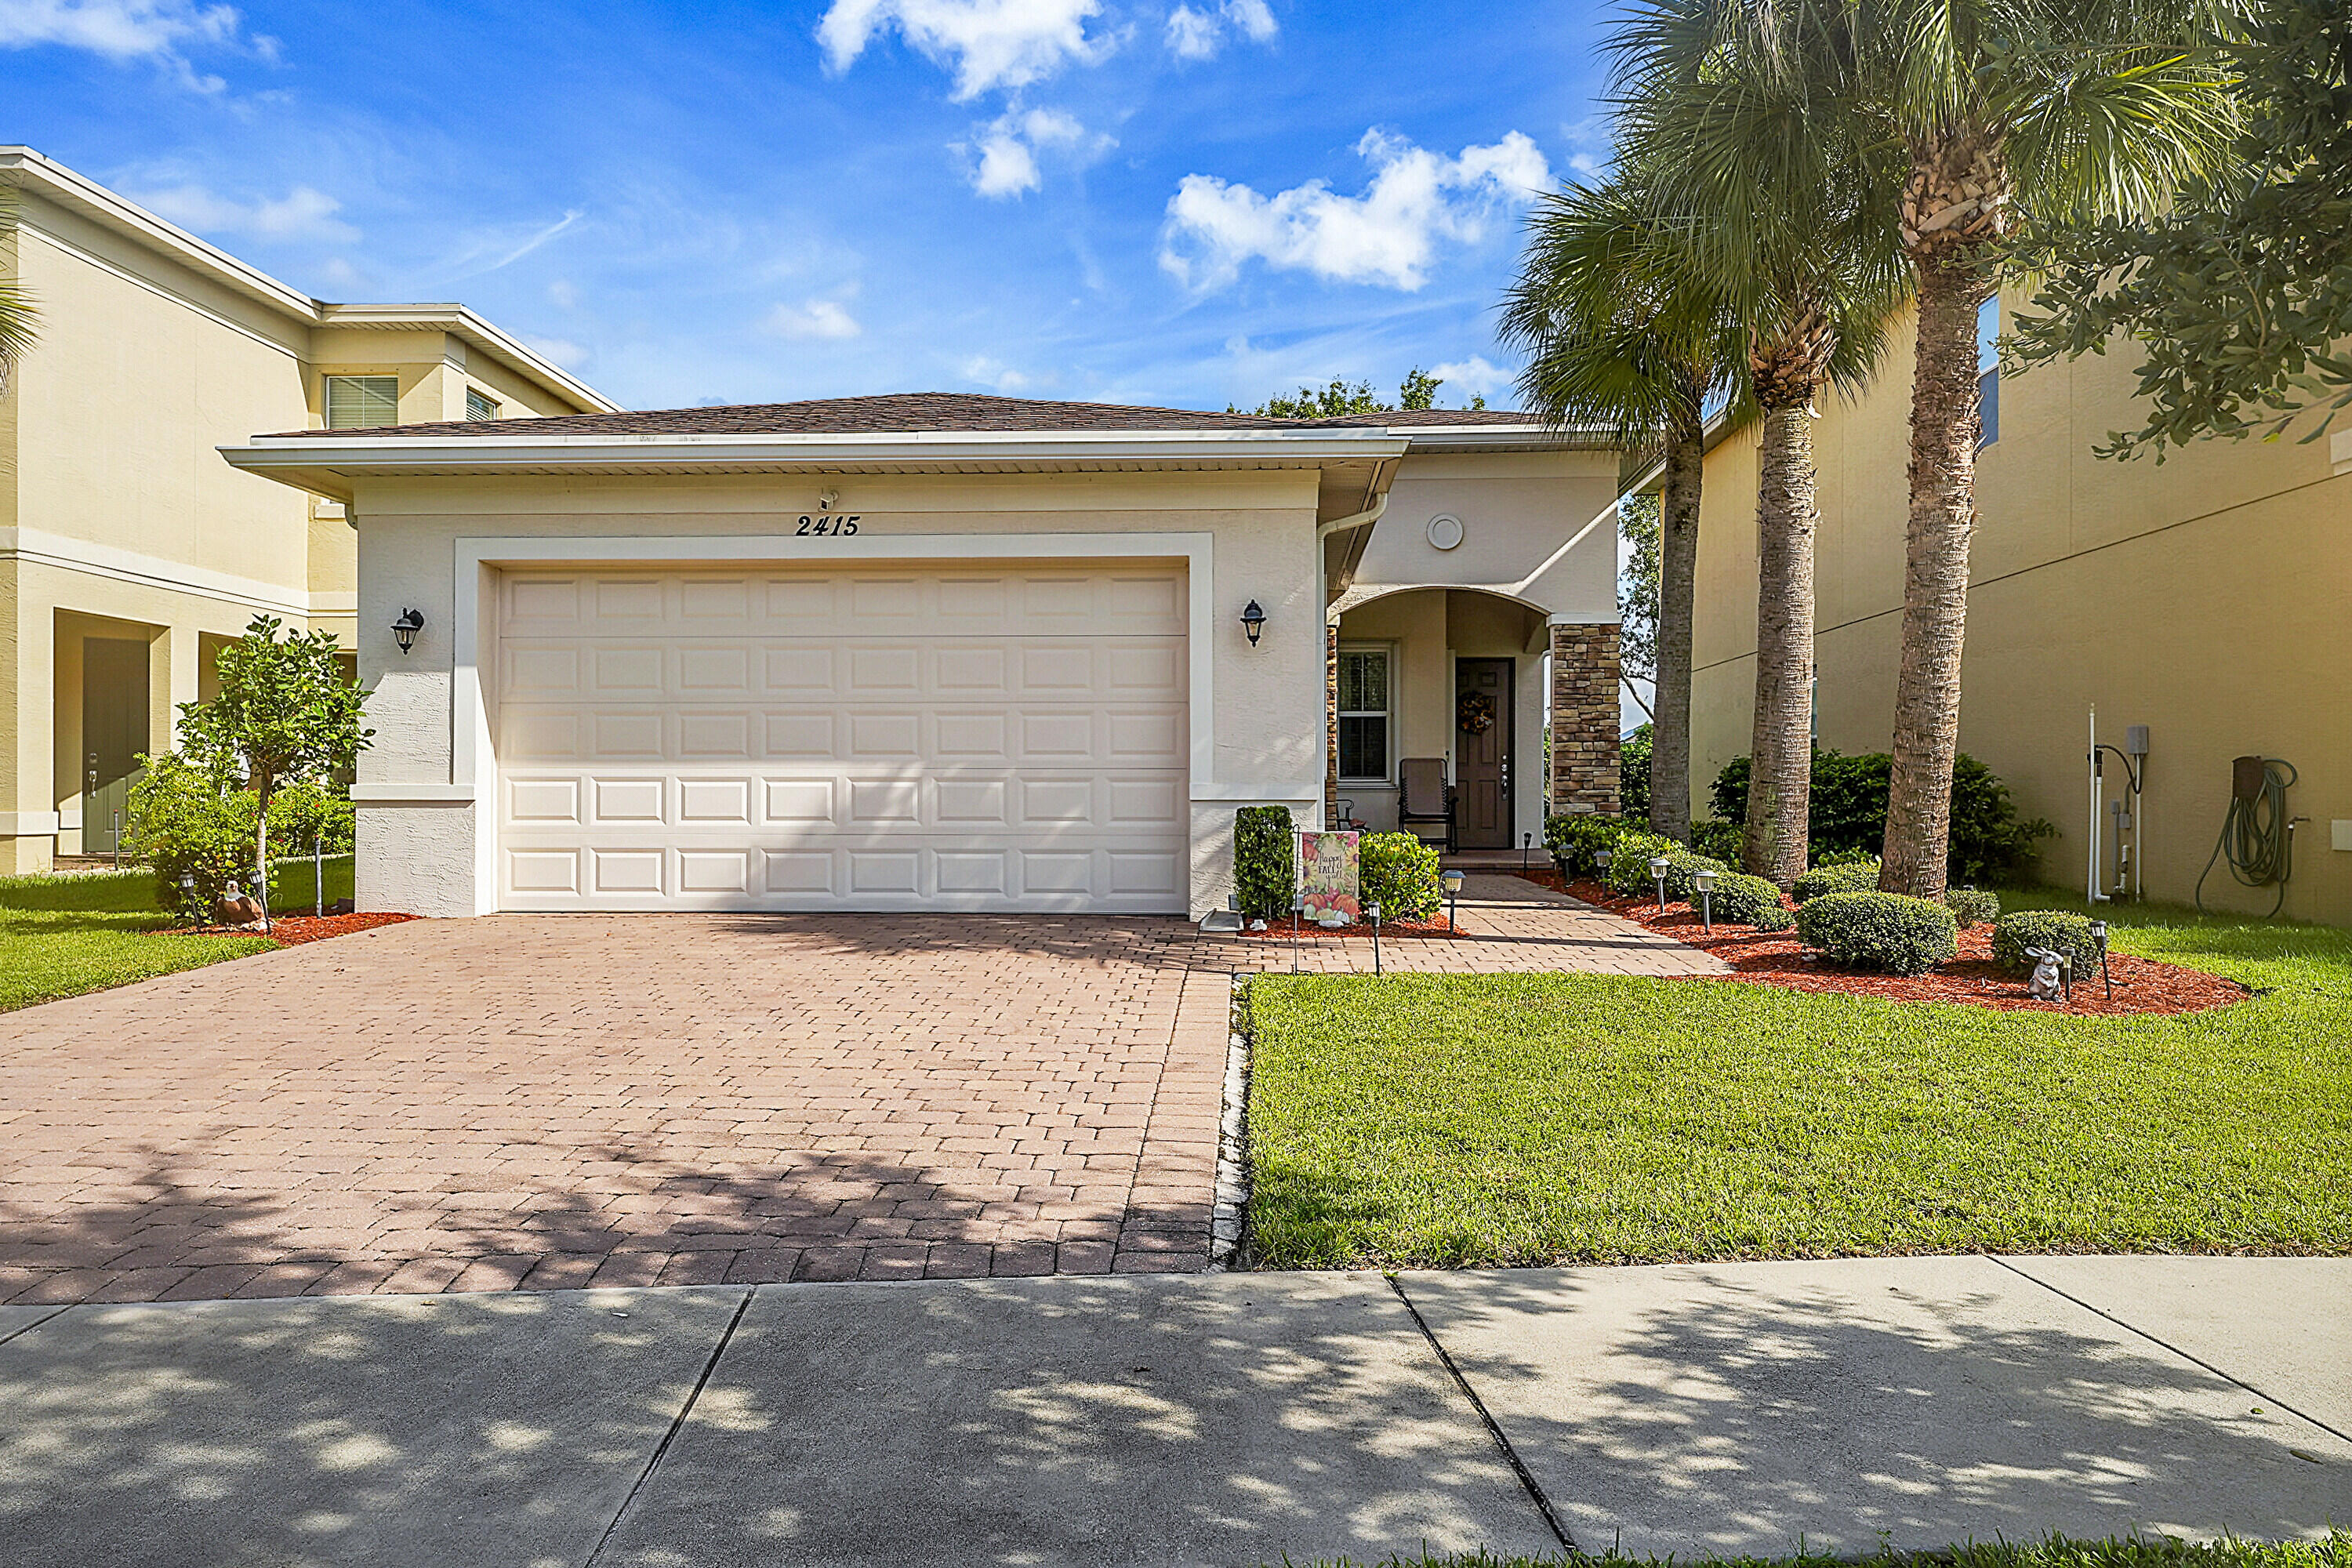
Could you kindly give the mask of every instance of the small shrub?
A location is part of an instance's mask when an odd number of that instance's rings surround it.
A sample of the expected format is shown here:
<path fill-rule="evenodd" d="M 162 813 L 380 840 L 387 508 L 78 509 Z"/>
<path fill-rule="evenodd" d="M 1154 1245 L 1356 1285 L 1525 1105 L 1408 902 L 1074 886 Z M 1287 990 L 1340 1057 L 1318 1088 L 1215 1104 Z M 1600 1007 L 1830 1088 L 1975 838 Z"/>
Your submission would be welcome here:
<path fill-rule="evenodd" d="M 1654 726 L 1645 723 L 1622 738 L 1620 743 L 1620 809 L 1627 818 L 1647 819 L 1651 804 L 1651 782 Z"/>
<path fill-rule="evenodd" d="M 1545 845 L 1564 877 L 1589 876 L 1597 869 L 1592 857 L 1601 849 L 1610 848 L 1622 837 L 1633 831 L 1623 818 L 1592 813 L 1558 814 L 1546 818 Z"/>
<path fill-rule="evenodd" d="M 1655 887 L 1647 863 L 1654 857 L 1685 852 L 1682 847 L 1666 838 L 1647 833 L 1627 832 L 1611 846 L 1614 858 L 1602 880 L 1612 893 L 1623 897 L 1654 896 Z"/>
<path fill-rule="evenodd" d="M 2085 916 L 2058 910 L 2021 910 L 1999 917 L 1993 928 L 1992 952 L 1997 963 L 2011 973 L 2028 973 L 2035 964 L 2025 953 L 2030 947 L 2054 951 L 2070 959 L 2078 976 L 2097 963 L 2097 945 L 2091 931 L 2092 921 Z"/>
<path fill-rule="evenodd" d="M 1992 923 L 2000 919 L 2001 911 L 1999 897 L 1991 892 L 1969 888 L 1946 890 L 1943 900 L 1953 911 L 1959 926 L 1970 927 Z"/>
<path fill-rule="evenodd" d="M 1242 807 L 1236 812 L 1234 832 L 1234 882 L 1244 917 L 1271 919 L 1291 909 L 1297 883 L 1295 862 L 1296 827 L 1290 811 L 1281 806 Z"/>
<path fill-rule="evenodd" d="M 1379 903 L 1383 919 L 1425 920 L 1437 913 L 1442 899 L 1439 852 L 1410 833 L 1391 832 L 1366 835 L 1360 842 L 1360 887 L 1362 904 Z"/>
<path fill-rule="evenodd" d="M 1867 863 L 1874 866 L 1881 865 L 1881 858 L 1870 849 L 1863 847 L 1826 849 L 1814 854 L 1810 862 L 1812 867 L 1832 867 Z"/>
<path fill-rule="evenodd" d="M 1743 854 L 1743 829 L 1740 823 L 1706 818 L 1695 821 L 1692 826 L 1691 847 L 1696 852 L 1730 864 L 1738 864 Z"/>
<path fill-rule="evenodd" d="M 250 883 L 254 879 L 255 833 L 258 805 L 252 792 L 227 788 L 215 773 L 194 766 L 175 752 L 142 759 L 144 770 L 129 793 L 127 849 L 150 864 L 156 877 L 158 905 L 187 924 L 206 923 L 230 882 Z M 183 889 L 182 877 L 192 879 L 193 887 Z"/>
<path fill-rule="evenodd" d="M 1713 870 L 1720 876 L 1729 873 L 1732 868 L 1715 858 L 1677 847 L 1667 854 L 1668 865 L 1665 879 L 1667 898 L 1673 901 L 1693 902 L 1696 901 L 1696 890 L 1693 877 L 1700 870 Z"/>
<path fill-rule="evenodd" d="M 1811 900 L 1832 893 L 1875 890 L 1880 877 L 1881 863 L 1874 856 L 1819 866 L 1801 876 L 1792 886 L 1792 897 L 1801 907 Z"/>
<path fill-rule="evenodd" d="M 1762 931 L 1788 930 L 1795 917 L 1783 906 L 1779 890 L 1769 879 L 1734 872 L 1718 877 L 1713 898 L 1715 918 L 1731 923 L 1748 925 Z"/>
<path fill-rule="evenodd" d="M 1804 903 L 1797 911 L 1796 927 L 1803 943 L 1850 967 L 1895 974 L 1919 974 L 1954 957 L 1957 951 L 1957 922 L 1952 911 L 1942 903 L 1874 891 L 1827 892 Z"/>

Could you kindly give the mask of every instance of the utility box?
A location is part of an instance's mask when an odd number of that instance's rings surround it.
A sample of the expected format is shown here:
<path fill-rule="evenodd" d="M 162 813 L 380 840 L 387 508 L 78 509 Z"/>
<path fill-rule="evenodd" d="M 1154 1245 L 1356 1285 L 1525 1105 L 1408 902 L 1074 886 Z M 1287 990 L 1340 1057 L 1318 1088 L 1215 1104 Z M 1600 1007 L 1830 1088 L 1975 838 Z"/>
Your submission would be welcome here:
<path fill-rule="evenodd" d="M 2331 833 L 2331 846 L 2334 850 L 2352 852 L 2352 819 L 2335 819 L 2330 822 Z"/>

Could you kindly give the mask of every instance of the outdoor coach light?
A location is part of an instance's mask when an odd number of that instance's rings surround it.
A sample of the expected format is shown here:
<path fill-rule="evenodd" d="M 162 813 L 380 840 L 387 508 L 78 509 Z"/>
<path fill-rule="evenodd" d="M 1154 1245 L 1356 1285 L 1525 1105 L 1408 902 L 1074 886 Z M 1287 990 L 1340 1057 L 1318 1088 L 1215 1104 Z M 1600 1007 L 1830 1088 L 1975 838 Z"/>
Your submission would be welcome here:
<path fill-rule="evenodd" d="M 391 628 L 401 652 L 405 655 L 413 648 L 416 637 L 425 623 L 421 611 L 409 607 L 392 624 Z"/>
<path fill-rule="evenodd" d="M 1242 612 L 1240 619 L 1250 644 L 1254 647 L 1258 644 L 1266 620 L 1265 613 L 1256 600 L 1252 599 Z"/>

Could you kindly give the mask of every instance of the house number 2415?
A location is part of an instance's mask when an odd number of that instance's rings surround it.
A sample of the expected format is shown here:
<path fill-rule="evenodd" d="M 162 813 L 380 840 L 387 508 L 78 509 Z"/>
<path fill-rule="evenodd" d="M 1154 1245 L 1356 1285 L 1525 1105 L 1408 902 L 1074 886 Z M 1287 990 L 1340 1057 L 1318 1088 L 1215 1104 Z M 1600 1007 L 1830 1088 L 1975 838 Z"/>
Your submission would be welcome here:
<path fill-rule="evenodd" d="M 859 530 L 860 515 L 800 515 L 795 536 L 856 535 Z"/>

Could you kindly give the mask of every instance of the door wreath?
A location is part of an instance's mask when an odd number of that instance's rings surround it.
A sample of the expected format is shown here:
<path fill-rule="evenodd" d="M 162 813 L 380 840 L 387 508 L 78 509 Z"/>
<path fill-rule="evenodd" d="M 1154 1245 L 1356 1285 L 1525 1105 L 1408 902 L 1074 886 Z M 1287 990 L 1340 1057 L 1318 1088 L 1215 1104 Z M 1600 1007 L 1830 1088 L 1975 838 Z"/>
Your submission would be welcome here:
<path fill-rule="evenodd" d="M 1493 727 L 1495 721 L 1495 705 L 1492 698 L 1485 693 L 1475 691 L 1462 695 L 1458 703 L 1457 721 L 1461 731 L 1471 734 L 1482 734 Z"/>

